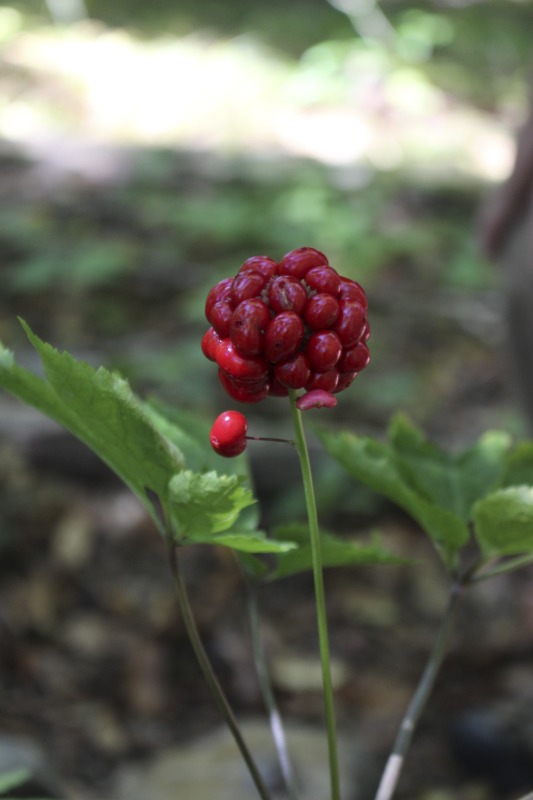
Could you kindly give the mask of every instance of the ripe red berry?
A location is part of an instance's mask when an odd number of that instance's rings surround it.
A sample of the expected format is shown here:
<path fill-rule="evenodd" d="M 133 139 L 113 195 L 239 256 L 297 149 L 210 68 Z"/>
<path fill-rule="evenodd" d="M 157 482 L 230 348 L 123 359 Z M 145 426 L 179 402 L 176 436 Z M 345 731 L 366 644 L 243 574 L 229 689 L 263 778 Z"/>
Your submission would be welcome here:
<path fill-rule="evenodd" d="M 289 392 L 288 388 L 284 385 L 274 376 L 270 381 L 269 390 L 269 395 L 280 397 L 287 396 Z"/>
<path fill-rule="evenodd" d="M 272 259 L 266 256 L 253 256 L 246 260 L 240 268 L 239 272 L 254 271 L 258 272 L 265 276 L 268 279 L 274 276 L 278 269 L 278 264 Z"/>
<path fill-rule="evenodd" d="M 367 309 L 368 305 L 366 294 L 362 286 L 357 282 L 343 277 L 341 284 L 340 293 L 340 299 L 350 300 L 354 300 Z"/>
<path fill-rule="evenodd" d="M 339 373 L 339 377 L 335 392 L 338 393 L 349 387 L 359 373 L 359 371 L 353 371 L 351 372 L 345 372 Z"/>
<path fill-rule="evenodd" d="M 216 361 L 216 352 L 218 347 L 222 340 L 221 338 L 214 328 L 212 327 L 207 330 L 202 339 L 201 345 L 202 351 L 207 358 L 212 361 Z"/>
<path fill-rule="evenodd" d="M 267 279 L 264 275 L 257 271 L 245 271 L 240 273 L 234 278 L 231 290 L 231 299 L 235 307 L 244 300 L 258 297 L 267 283 Z"/>
<path fill-rule="evenodd" d="M 286 311 L 293 311 L 301 316 L 306 306 L 308 298 L 306 290 L 300 281 L 294 277 L 282 275 L 273 280 L 269 287 L 268 298 L 270 306 L 274 312 L 279 313 Z"/>
<path fill-rule="evenodd" d="M 366 310 L 358 303 L 351 300 L 341 300 L 339 304 L 340 308 L 340 313 L 339 318 L 334 327 L 334 329 L 342 343 L 343 347 L 352 347 L 361 339 L 364 333 L 366 324 Z"/>
<path fill-rule="evenodd" d="M 263 349 L 264 335 L 271 318 L 268 306 L 259 298 L 242 301 L 236 308 L 232 317 L 229 331 L 232 342 L 242 354 L 250 356 L 262 354 Z"/>
<path fill-rule="evenodd" d="M 335 297 L 340 294 L 341 284 L 341 279 L 337 272 L 332 268 L 328 266 L 317 266 L 309 270 L 305 276 L 305 280 L 310 288 L 318 292 L 324 292 L 332 295 Z"/>
<path fill-rule="evenodd" d="M 370 354 L 367 345 L 361 341 L 353 347 L 349 349 L 345 349 L 337 366 L 340 372 L 345 373 L 345 372 L 360 371 L 366 367 L 370 360 Z"/>
<path fill-rule="evenodd" d="M 206 300 L 205 309 L 206 318 L 209 319 L 209 313 L 213 305 L 218 302 L 225 301 L 229 301 L 231 293 L 231 289 L 234 278 L 226 278 L 216 284 L 209 292 Z"/>
<path fill-rule="evenodd" d="M 304 318 L 307 325 L 313 330 L 318 330 L 327 329 L 333 326 L 339 317 L 340 311 L 339 302 L 330 294 L 320 292 L 311 297 L 306 306 Z"/>
<path fill-rule="evenodd" d="M 311 369 L 317 372 L 326 372 L 337 364 L 341 356 L 342 350 L 342 345 L 340 340 L 336 333 L 332 331 L 321 331 L 312 334 L 307 344 L 306 351 L 307 358 Z"/>
<path fill-rule="evenodd" d="M 220 455 L 226 457 L 233 457 L 239 455 L 245 450 L 247 442 L 246 437 L 247 427 L 247 421 L 245 417 L 242 413 L 235 411 L 225 411 L 217 417 L 211 429 L 210 436 L 210 443 L 214 450 Z"/>
<path fill-rule="evenodd" d="M 232 380 L 238 380 L 243 383 L 253 384 L 266 380 L 268 373 L 268 366 L 264 358 L 257 356 L 244 356 L 238 352 L 231 339 L 226 338 L 219 344 L 216 354 L 216 362 L 222 371 L 228 375 Z"/>
<path fill-rule="evenodd" d="M 319 251 L 310 247 L 302 247 L 291 251 L 284 256 L 279 266 L 279 274 L 293 276 L 299 279 L 303 278 L 308 270 L 316 266 L 328 264 L 327 257 Z"/>
<path fill-rule="evenodd" d="M 231 321 L 233 314 L 233 307 L 228 301 L 221 301 L 214 304 L 207 315 L 208 320 L 216 331 L 222 338 L 226 338 L 229 334 Z"/>
<path fill-rule="evenodd" d="M 234 380 L 220 369 L 218 375 L 220 382 L 225 390 L 234 400 L 244 403 L 258 403 L 265 399 L 269 391 L 269 385 L 268 380 L 249 384 Z"/>
<path fill-rule="evenodd" d="M 303 338 L 304 332 L 304 325 L 300 316 L 294 312 L 288 311 L 277 314 L 270 322 L 267 328 L 265 336 L 264 353 L 267 360 L 272 363 L 278 363 L 291 357 L 297 350 Z"/>
<path fill-rule="evenodd" d="M 332 393 L 335 392 L 338 385 L 339 377 L 339 371 L 334 367 L 324 372 L 312 372 L 305 386 L 306 390 L 321 390 Z"/>
<path fill-rule="evenodd" d="M 298 389 L 305 387 L 310 378 L 311 372 L 306 356 L 300 352 L 288 360 L 276 365 L 274 370 L 274 374 L 277 380 L 283 385 L 289 388 Z"/>

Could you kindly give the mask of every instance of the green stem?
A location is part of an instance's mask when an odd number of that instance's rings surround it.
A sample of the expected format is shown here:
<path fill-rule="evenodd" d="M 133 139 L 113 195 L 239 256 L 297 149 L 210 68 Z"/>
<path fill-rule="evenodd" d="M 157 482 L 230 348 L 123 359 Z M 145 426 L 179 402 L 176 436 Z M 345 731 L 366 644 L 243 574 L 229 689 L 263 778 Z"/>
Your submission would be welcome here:
<path fill-rule="evenodd" d="M 500 575 L 510 572 L 533 563 L 533 554 L 528 554 L 526 555 L 515 557 L 500 563 L 489 569 L 489 568 L 474 573 L 471 579 L 472 583 L 478 582 Z"/>
<path fill-rule="evenodd" d="M 423 673 L 414 695 L 401 723 L 393 748 L 388 760 L 379 785 L 375 800 L 390 800 L 393 796 L 404 764 L 405 758 L 422 712 L 432 690 L 439 670 L 445 655 L 458 603 L 464 587 L 464 583 L 454 583 L 451 588 L 448 605 L 436 639 Z"/>
<path fill-rule="evenodd" d="M 260 625 L 257 598 L 257 589 L 250 579 L 246 577 L 247 601 L 247 608 L 253 656 L 261 692 L 268 713 L 270 726 L 281 772 L 289 800 L 298 800 L 298 794 L 295 777 L 290 758 L 282 719 L 272 687 L 260 630 Z"/>
<path fill-rule="evenodd" d="M 311 543 L 316 608 L 325 713 L 326 718 L 331 792 L 331 800 L 340 800 L 340 781 L 337 748 L 335 715 L 331 669 L 331 662 L 329 646 L 320 536 L 312 475 L 307 445 L 300 411 L 296 406 L 296 393 L 292 390 L 289 392 L 296 447 L 299 457 L 304 489 Z"/>
<path fill-rule="evenodd" d="M 259 795 L 262 800 L 272 800 L 264 781 L 243 737 L 236 719 L 223 690 L 214 671 L 199 634 L 190 604 L 186 587 L 181 572 L 177 548 L 171 537 L 167 534 L 167 543 L 169 563 L 175 586 L 179 605 L 186 630 L 195 655 L 211 693 L 235 741 Z"/>

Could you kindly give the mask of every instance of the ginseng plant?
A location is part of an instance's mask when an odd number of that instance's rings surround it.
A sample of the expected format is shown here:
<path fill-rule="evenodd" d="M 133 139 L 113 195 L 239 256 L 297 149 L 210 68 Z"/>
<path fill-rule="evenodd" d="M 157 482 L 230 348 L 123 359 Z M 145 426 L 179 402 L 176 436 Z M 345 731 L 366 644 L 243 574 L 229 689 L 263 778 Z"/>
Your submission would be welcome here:
<path fill-rule="evenodd" d="M 339 275 L 322 252 L 306 246 L 289 252 L 279 263 L 266 256 L 253 256 L 234 275 L 216 284 L 208 294 L 205 311 L 210 326 L 201 341 L 203 354 L 217 365 L 220 383 L 234 402 L 251 405 L 265 400 L 285 403 L 293 425 L 293 439 L 270 439 L 292 449 L 300 464 L 307 514 L 305 523 L 284 525 L 267 535 L 258 528 L 258 516 L 244 452 L 249 441 L 264 438 L 249 435 L 245 414 L 232 409 L 222 412 L 212 425 L 179 408 L 170 409 L 136 397 L 125 380 L 103 368 L 97 370 L 40 340 L 23 321 L 28 338 L 42 360 L 44 377 L 38 377 L 17 365 L 11 352 L 0 345 L 0 387 L 59 422 L 98 454 L 137 496 L 163 537 L 186 631 L 212 695 L 234 738 L 260 798 L 271 800 L 270 790 L 245 739 L 199 636 L 181 569 L 181 551 L 185 546 L 202 544 L 233 549 L 247 589 L 252 649 L 288 799 L 304 800 L 290 761 L 286 738 L 270 680 L 258 621 L 257 586 L 307 570 L 313 571 L 330 783 L 330 800 L 342 800 L 323 568 L 373 563 L 400 564 L 406 561 L 373 541 L 369 544 L 320 531 L 302 414 L 314 408 L 335 408 L 338 394 L 348 388 L 369 363 L 367 298 L 359 283 Z M 374 800 L 391 800 L 396 791 L 409 746 L 445 655 L 459 602 L 465 591 L 479 582 L 533 562 L 533 443 L 513 445 L 506 433 L 488 432 L 461 454 L 449 454 L 427 440 L 405 416 L 395 416 L 384 441 L 348 432 L 314 428 L 326 451 L 356 479 L 392 500 L 410 514 L 430 539 L 449 579 L 449 601 L 426 666 L 401 724 Z"/>

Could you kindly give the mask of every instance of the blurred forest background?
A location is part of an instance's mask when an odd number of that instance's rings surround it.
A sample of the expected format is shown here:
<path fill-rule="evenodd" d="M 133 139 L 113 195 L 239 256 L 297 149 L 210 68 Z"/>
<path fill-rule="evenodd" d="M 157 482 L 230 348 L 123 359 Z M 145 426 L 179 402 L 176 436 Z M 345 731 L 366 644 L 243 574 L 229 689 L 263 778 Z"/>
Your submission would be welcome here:
<path fill-rule="evenodd" d="M 524 0 L 434 0 L 427 2 L 356 0 L 203 0 L 20 0 L 0 7 L 0 338 L 24 364 L 38 369 L 16 317 L 24 317 L 39 336 L 91 362 L 118 369 L 138 392 L 210 417 L 228 406 L 212 366 L 199 352 L 205 294 L 216 281 L 234 273 L 249 255 L 266 254 L 276 259 L 301 244 L 322 249 L 339 272 L 362 282 L 370 297 L 372 365 L 340 400 L 330 424 L 381 434 L 392 412 L 402 409 L 447 447 L 463 446 L 491 426 L 522 436 L 528 428 L 507 377 L 499 271 L 482 256 L 478 233 L 484 207 L 513 164 L 515 132 L 526 115 L 532 54 L 533 4 Z M 212 729 L 218 721 L 184 640 L 160 543 L 134 502 L 91 455 L 46 421 L 5 397 L 0 398 L 0 768 L 14 750 L 34 766 L 43 790 L 71 798 L 118 797 L 118 774 L 130 761 L 148 763 L 163 749 Z M 524 573 L 472 598 L 449 663 L 451 682 L 443 681 L 401 794 L 410 800 L 503 800 L 533 785 L 533 733 L 508 710 L 531 708 L 532 575 Z M 330 579 L 334 647 L 342 664 L 360 666 L 341 682 L 342 722 L 367 728 L 370 759 L 383 756 L 413 686 L 443 601 L 444 580 L 415 529 L 379 499 L 353 486 L 318 452 L 314 455 L 324 522 L 346 532 L 378 526 L 390 540 L 429 559 L 427 568 L 367 570 Z M 261 702 L 249 673 L 236 572 L 224 554 L 191 553 L 189 566 L 204 635 L 241 714 L 259 715 Z M 320 699 L 304 679 L 290 683 L 291 666 L 316 657 L 309 582 L 302 578 L 264 598 L 268 638 L 285 709 L 316 725 L 321 719 Z M 249 448 L 266 526 L 302 515 L 302 500 L 274 447 Z M 250 426 L 257 435 L 283 435 L 289 421 L 278 399 L 249 410 Z M 510 725 L 520 744 L 508 750 Z"/>

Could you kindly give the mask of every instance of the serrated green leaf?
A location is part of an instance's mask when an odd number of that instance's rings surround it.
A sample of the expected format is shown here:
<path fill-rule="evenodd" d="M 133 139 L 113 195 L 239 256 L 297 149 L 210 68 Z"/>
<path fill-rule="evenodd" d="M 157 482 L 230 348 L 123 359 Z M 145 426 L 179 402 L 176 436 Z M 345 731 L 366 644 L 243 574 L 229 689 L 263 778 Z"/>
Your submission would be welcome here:
<path fill-rule="evenodd" d="M 338 537 L 331 533 L 321 531 L 321 547 L 322 563 L 325 568 L 331 567 L 378 564 L 405 564 L 406 560 L 399 557 L 386 550 L 377 541 L 370 544 L 362 544 Z M 293 524 L 276 528 L 273 534 L 273 538 L 283 541 L 289 541 L 295 544 L 294 549 L 276 556 L 276 566 L 268 575 L 268 580 L 274 580 L 312 569 L 313 560 L 308 528 L 304 525 Z"/>
<path fill-rule="evenodd" d="M 24 768 L 5 771 L 0 774 L 0 793 L 3 794 L 21 785 L 31 777 L 31 772 Z"/>
<path fill-rule="evenodd" d="M 350 474 L 375 491 L 387 497 L 410 514 L 436 543 L 447 565 L 452 564 L 459 549 L 467 542 L 469 534 L 467 525 L 457 514 L 432 502 L 412 485 L 405 470 L 401 469 L 396 451 L 392 446 L 378 441 L 370 437 L 363 437 L 343 432 L 338 434 L 318 429 L 317 433 L 328 453 L 340 463 Z"/>
<path fill-rule="evenodd" d="M 160 529 L 161 521 L 151 498 L 156 494 L 164 506 L 167 501 L 169 483 L 172 475 L 184 468 L 183 453 L 157 430 L 140 402 L 132 392 L 127 382 L 117 375 L 103 368 L 96 370 L 86 363 L 76 360 L 68 353 L 58 351 L 38 338 L 26 324 L 22 323 L 30 341 L 40 355 L 46 378 L 40 378 L 16 364 L 11 353 L 3 348 L 0 352 L 0 386 L 7 391 L 60 423 L 98 454 L 122 479 L 140 499 Z"/>
<path fill-rule="evenodd" d="M 510 450 L 511 440 L 507 434 L 493 431 L 484 434 L 474 446 L 459 454 L 450 454 L 430 442 L 418 428 L 403 415 L 398 415 L 393 419 L 389 431 L 389 440 L 397 458 L 396 466 L 409 487 L 430 503 L 452 512 L 466 523 L 470 521 L 474 502 L 498 486 L 503 475 L 505 454 Z"/>
<path fill-rule="evenodd" d="M 533 486 L 515 486 L 498 490 L 479 501 L 474 508 L 474 515 L 475 535 L 482 551 L 488 557 L 525 554 L 533 552 Z"/>
<path fill-rule="evenodd" d="M 256 502 L 250 490 L 244 486 L 241 477 L 233 475 L 220 475 L 213 471 L 201 474 L 195 473 L 189 470 L 184 470 L 172 478 L 169 487 L 170 513 L 175 526 L 177 536 L 180 541 L 207 541 L 212 535 L 227 531 L 236 521 L 241 511 Z"/>

